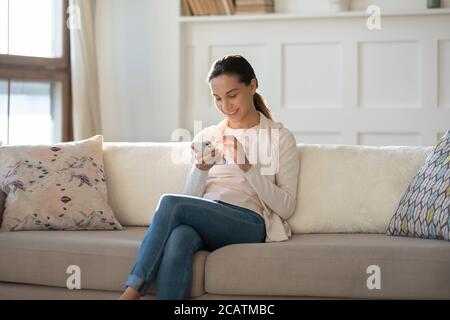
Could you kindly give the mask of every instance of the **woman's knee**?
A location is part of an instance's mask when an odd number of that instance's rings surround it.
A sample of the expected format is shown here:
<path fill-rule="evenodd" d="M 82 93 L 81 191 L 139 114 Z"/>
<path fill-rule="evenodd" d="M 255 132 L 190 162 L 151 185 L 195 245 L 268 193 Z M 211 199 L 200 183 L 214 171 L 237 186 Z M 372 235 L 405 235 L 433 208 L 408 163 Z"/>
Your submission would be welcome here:
<path fill-rule="evenodd" d="M 184 195 L 166 193 L 161 196 L 157 207 L 160 208 L 164 208 L 171 209 L 182 206 L 188 204 L 188 200 Z"/>
<path fill-rule="evenodd" d="M 171 206 L 175 204 L 179 201 L 179 196 L 175 194 L 165 193 L 160 198 L 158 206 Z"/>
<path fill-rule="evenodd" d="M 160 198 L 159 202 L 156 209 L 155 216 L 160 216 L 158 215 L 163 214 L 165 217 L 166 215 L 175 213 L 176 209 L 181 205 L 181 200 L 179 195 L 173 194 L 163 194 Z"/>
<path fill-rule="evenodd" d="M 194 252 L 201 246 L 202 240 L 200 236 L 196 230 L 192 227 L 188 225 L 182 224 L 172 230 L 168 239 L 165 246 L 164 253 L 173 256 L 185 256 L 187 253 Z"/>

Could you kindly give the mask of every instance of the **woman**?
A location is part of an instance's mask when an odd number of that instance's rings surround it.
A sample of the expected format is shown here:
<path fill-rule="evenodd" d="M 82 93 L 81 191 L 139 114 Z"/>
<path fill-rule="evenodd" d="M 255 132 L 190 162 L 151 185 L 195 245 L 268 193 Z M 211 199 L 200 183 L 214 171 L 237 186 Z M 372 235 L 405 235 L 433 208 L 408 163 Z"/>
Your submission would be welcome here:
<path fill-rule="evenodd" d="M 208 82 L 218 110 L 226 117 L 220 124 L 203 129 L 194 139 L 191 148 L 196 161 L 190 172 L 182 195 L 164 194 L 160 199 L 152 223 L 141 244 L 136 261 L 125 284 L 126 290 L 119 299 L 137 299 L 146 294 L 156 275 L 157 299 L 187 299 L 191 290 L 192 260 L 195 252 L 202 249 L 212 251 L 227 245 L 239 243 L 256 243 L 287 240 L 292 235 L 286 220 L 295 212 L 299 165 L 296 142 L 291 132 L 280 123 L 273 121 L 271 113 L 263 99 L 256 91 L 258 84 L 253 68 L 243 56 L 234 55 L 221 58 L 214 63 L 208 75 Z M 194 142 L 207 140 L 213 142 L 213 148 L 195 151 Z M 254 154 L 255 146 L 260 148 L 260 153 Z M 255 137 L 250 144 L 246 143 L 249 137 Z"/>

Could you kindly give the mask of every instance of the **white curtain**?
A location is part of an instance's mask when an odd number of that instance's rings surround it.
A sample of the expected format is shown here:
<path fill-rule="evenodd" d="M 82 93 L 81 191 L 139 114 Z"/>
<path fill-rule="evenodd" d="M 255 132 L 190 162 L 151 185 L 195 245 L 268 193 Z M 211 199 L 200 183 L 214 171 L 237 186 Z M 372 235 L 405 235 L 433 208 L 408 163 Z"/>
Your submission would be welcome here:
<path fill-rule="evenodd" d="M 67 25 L 70 30 L 70 39 L 72 96 L 73 140 L 82 140 L 101 133 L 101 119 L 99 99 L 99 87 L 97 69 L 97 56 L 96 51 L 94 21 L 95 0 L 70 0 L 69 4 Z"/>

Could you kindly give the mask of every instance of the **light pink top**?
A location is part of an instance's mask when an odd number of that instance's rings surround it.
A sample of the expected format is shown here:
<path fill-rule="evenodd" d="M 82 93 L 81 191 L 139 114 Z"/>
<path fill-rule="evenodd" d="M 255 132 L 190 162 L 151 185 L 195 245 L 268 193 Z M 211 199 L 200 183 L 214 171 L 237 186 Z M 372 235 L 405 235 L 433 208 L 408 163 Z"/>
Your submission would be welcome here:
<path fill-rule="evenodd" d="M 296 205 L 296 197 L 300 164 L 298 151 L 294 135 L 281 123 L 270 119 L 260 112 L 260 122 L 257 130 L 259 137 L 256 142 L 265 149 L 263 141 L 268 141 L 269 148 L 263 151 L 270 156 L 269 163 L 260 159 L 254 164 L 250 154 L 249 160 L 252 165 L 251 170 L 239 172 L 239 168 L 236 164 L 232 167 L 224 167 L 224 165 L 215 165 L 209 170 L 200 170 L 193 164 L 187 179 L 182 194 L 189 196 L 198 197 L 218 198 L 225 202 L 229 202 L 259 212 L 262 204 L 262 213 L 265 223 L 267 242 L 288 240 L 292 234 L 290 227 L 287 221 L 294 213 Z M 194 137 L 193 142 L 209 140 L 214 143 L 216 138 L 221 136 L 228 127 L 227 135 L 231 133 L 226 118 L 217 125 L 210 126 L 204 129 Z M 225 186 L 231 190 L 224 190 Z M 255 195 L 259 198 L 258 202 Z"/>
<path fill-rule="evenodd" d="M 251 186 L 243 175 L 243 171 L 239 168 L 237 164 L 225 164 L 221 165 L 216 165 L 210 169 L 209 177 L 206 183 L 205 194 L 204 192 L 203 198 L 214 200 L 218 200 L 238 206 L 252 210 L 262 215 L 263 207 L 255 190 Z M 259 125 L 256 126 L 248 129 L 234 129 L 227 127 L 223 130 L 225 135 L 235 136 L 240 143 L 244 146 L 245 153 L 248 159 L 249 157 L 249 151 L 254 144 L 257 143 L 257 139 L 252 139 L 253 135 L 247 133 L 250 129 L 257 133 L 258 131 Z M 247 135 L 248 139 L 243 138 Z"/>

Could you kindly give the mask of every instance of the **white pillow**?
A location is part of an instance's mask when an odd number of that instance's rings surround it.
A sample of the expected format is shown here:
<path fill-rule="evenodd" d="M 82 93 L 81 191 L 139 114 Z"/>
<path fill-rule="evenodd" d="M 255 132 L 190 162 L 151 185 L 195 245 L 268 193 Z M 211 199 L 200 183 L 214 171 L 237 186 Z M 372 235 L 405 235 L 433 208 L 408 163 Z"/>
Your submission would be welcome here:
<path fill-rule="evenodd" d="M 296 212 L 288 221 L 294 233 L 384 233 L 403 193 L 433 147 L 384 147 L 329 145 L 308 145 L 304 144 L 298 146 L 300 157 L 300 170 Z"/>
<path fill-rule="evenodd" d="M 190 154 L 189 143 L 121 143 L 105 142 L 104 147 L 104 162 L 106 175 L 108 176 L 107 185 L 110 205 L 113 209 L 117 218 L 122 225 L 135 226 L 147 226 L 151 223 L 155 209 L 162 194 L 167 193 L 181 193 L 191 164 L 189 164 Z"/>

